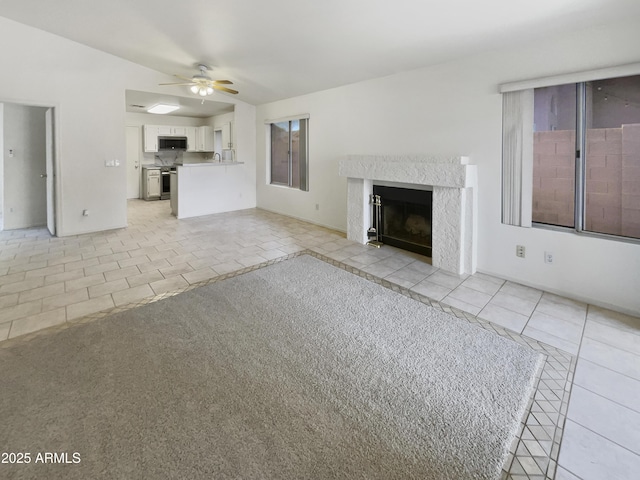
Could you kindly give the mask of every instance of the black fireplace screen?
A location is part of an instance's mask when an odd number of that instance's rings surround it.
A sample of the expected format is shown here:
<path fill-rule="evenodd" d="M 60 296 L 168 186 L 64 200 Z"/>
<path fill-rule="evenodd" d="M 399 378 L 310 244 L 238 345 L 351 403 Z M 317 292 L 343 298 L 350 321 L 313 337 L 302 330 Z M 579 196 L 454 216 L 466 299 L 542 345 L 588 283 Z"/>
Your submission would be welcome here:
<path fill-rule="evenodd" d="M 431 257 L 432 251 L 432 191 L 418 190 L 381 186 L 374 185 L 373 193 L 381 197 L 381 210 L 380 239 L 383 243 Z"/>

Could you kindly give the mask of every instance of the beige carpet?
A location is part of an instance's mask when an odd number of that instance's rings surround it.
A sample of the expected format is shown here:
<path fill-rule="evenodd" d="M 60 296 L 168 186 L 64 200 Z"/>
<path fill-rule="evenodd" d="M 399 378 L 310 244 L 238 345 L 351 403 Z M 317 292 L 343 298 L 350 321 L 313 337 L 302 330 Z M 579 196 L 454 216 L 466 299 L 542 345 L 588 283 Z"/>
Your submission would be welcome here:
<path fill-rule="evenodd" d="M 2 419 L 1 452 L 30 452 L 31 464 L 0 464 L 0 478 L 67 479 L 305 479 L 356 478 L 497 479 L 508 448 L 526 406 L 541 357 L 531 350 L 308 256 L 302 256 L 94 322 L 12 345 L 0 352 L 0 414 Z M 80 463 L 36 463 L 38 452 L 66 453 L 69 462 L 77 452 Z"/>

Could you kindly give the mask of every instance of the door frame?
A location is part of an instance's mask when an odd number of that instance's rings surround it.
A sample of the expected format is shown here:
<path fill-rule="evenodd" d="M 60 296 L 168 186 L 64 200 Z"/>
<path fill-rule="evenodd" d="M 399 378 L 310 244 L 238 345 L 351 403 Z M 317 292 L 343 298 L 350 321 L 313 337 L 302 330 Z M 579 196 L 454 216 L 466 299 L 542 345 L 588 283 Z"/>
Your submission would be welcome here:
<path fill-rule="evenodd" d="M 59 116 L 59 104 L 55 103 L 46 103 L 30 101 L 29 100 L 0 97 L 0 103 L 9 103 L 29 107 L 41 107 L 51 110 L 51 136 L 52 144 L 50 148 L 51 160 L 50 166 L 53 174 L 50 185 L 51 189 L 51 196 L 47 195 L 47 223 L 49 223 L 49 213 L 50 209 L 53 217 L 51 223 L 53 230 L 52 235 L 57 236 L 60 231 L 61 217 L 62 217 L 61 200 L 62 193 L 61 186 L 61 174 L 59 148 L 59 127 L 60 123 Z M 2 208 L 5 209 L 5 203 L 3 198 Z M 44 139 L 46 148 L 47 138 Z M 4 182 L 4 171 L 2 177 Z M 47 177 L 47 185 L 49 180 Z"/>
<path fill-rule="evenodd" d="M 46 191 L 47 228 L 52 236 L 56 236 L 56 211 L 55 207 L 56 191 L 55 181 L 57 177 L 55 173 L 56 158 L 55 151 L 55 122 L 54 118 L 55 110 L 52 106 L 45 111 L 45 145 Z"/>
<path fill-rule="evenodd" d="M 125 125 L 126 157 L 125 164 L 127 176 L 126 180 L 127 184 L 127 200 L 134 198 L 142 198 L 141 183 L 142 178 L 141 174 L 142 160 L 142 127 L 139 125 Z M 137 149 L 136 158 L 132 160 L 138 165 L 135 165 L 135 169 L 137 177 L 138 193 L 138 197 L 129 197 L 129 177 L 130 161 L 133 159 L 130 159 L 128 154 L 129 146 L 128 141 L 129 129 L 136 129 Z"/>

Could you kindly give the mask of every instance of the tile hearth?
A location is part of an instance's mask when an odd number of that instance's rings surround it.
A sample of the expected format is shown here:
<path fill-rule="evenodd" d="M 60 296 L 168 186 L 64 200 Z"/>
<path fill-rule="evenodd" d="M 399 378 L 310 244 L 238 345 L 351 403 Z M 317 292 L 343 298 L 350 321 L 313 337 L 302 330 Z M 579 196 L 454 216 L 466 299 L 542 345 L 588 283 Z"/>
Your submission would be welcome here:
<path fill-rule="evenodd" d="M 0 232 L 0 341 L 0 348 L 29 339 L 27 335 L 47 334 L 50 326 L 60 328 L 170 295 L 285 258 L 305 250 L 404 294 L 543 351 L 548 356 L 527 421 L 509 459 L 509 478 L 554 478 L 554 471 L 559 479 L 600 478 L 582 470 L 584 462 L 595 457 L 611 478 L 631 478 L 640 468 L 640 453 L 634 432 L 640 424 L 640 412 L 634 399 L 640 394 L 640 320 L 482 274 L 456 275 L 435 268 L 422 257 L 385 246 L 379 250 L 348 241 L 341 233 L 261 210 L 248 210 L 179 221 L 170 216 L 165 202 L 129 201 L 129 228 L 68 238 L 51 238 L 41 229 Z M 575 388 L 570 389 L 575 369 Z"/>

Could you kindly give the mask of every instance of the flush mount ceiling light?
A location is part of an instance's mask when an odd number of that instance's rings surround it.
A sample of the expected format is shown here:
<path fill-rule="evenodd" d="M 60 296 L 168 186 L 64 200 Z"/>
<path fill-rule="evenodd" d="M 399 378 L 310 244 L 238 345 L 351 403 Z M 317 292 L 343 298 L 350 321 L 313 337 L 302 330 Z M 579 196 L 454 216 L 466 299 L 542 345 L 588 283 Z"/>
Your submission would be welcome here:
<path fill-rule="evenodd" d="M 147 110 L 148 113 L 157 114 L 166 114 L 174 111 L 180 108 L 178 107 L 180 106 L 162 104 L 158 104 Z"/>
<path fill-rule="evenodd" d="M 222 86 L 232 84 L 232 82 L 228 80 L 213 80 L 206 73 L 210 68 L 202 63 L 197 65 L 201 73 L 195 75 L 191 78 L 184 77 L 179 75 L 174 75 L 183 80 L 183 82 L 171 83 L 165 83 L 159 85 L 182 85 L 189 86 L 192 93 L 197 94 L 203 97 L 213 94 L 215 90 L 221 91 L 237 95 L 238 91 Z"/>

